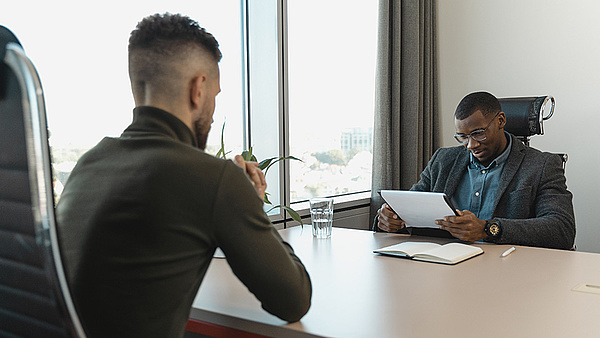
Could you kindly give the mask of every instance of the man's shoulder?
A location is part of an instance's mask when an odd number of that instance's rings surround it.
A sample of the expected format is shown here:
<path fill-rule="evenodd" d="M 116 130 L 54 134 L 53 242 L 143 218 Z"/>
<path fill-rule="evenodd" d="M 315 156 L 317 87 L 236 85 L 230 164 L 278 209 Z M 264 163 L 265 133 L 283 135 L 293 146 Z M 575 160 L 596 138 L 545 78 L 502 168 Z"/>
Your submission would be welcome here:
<path fill-rule="evenodd" d="M 520 141 L 517 140 L 517 144 L 513 144 L 513 146 L 507 162 L 510 167 L 518 166 L 521 173 L 528 173 L 532 175 L 538 175 L 538 173 L 551 169 L 554 170 L 560 170 L 564 169 L 564 164 L 562 155 L 558 153 L 544 151 L 525 145 Z"/>
<path fill-rule="evenodd" d="M 190 145 L 178 142 L 171 142 L 147 140 L 131 140 L 106 137 L 95 146 L 82 155 L 78 161 L 74 171 L 96 175 L 100 172 L 108 172 L 111 176 L 126 172 L 139 172 L 144 174 L 137 177 L 139 179 L 145 177 L 153 179 L 157 176 L 164 177 L 170 176 L 185 179 L 195 178 L 200 179 L 215 179 L 232 170 L 225 170 L 229 166 L 235 166 L 234 162 L 216 157 Z"/>
<path fill-rule="evenodd" d="M 562 154 L 558 153 L 545 151 L 529 146 L 525 145 L 521 142 L 517 140 L 517 142 L 513 149 L 522 153 L 525 158 L 529 160 L 540 161 L 548 161 L 549 159 L 553 159 L 557 161 L 561 159 Z"/>
<path fill-rule="evenodd" d="M 446 147 L 438 148 L 432 157 L 434 159 L 439 160 L 443 160 L 456 159 L 457 157 L 464 156 L 468 156 L 469 153 L 467 149 L 463 146 L 453 146 L 449 147 Z"/>
<path fill-rule="evenodd" d="M 436 150 L 436 152 L 438 152 L 441 154 L 455 154 L 468 153 L 468 152 L 464 146 L 460 145 L 459 146 L 441 147 Z"/>

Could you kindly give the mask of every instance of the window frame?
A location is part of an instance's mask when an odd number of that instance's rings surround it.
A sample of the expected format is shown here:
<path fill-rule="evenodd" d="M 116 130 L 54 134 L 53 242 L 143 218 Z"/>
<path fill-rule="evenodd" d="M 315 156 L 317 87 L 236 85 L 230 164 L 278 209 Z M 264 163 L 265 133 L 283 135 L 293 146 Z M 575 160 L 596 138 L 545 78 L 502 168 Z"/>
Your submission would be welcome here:
<path fill-rule="evenodd" d="M 289 118 L 288 47 L 288 9 L 287 0 L 241 0 L 243 17 L 242 27 L 246 28 L 243 33 L 245 60 L 246 97 L 248 105 L 245 104 L 247 124 L 245 123 L 247 136 L 244 140 L 246 149 L 253 145 L 252 128 L 252 122 L 253 112 L 251 98 L 254 89 L 260 87 L 253 84 L 254 79 L 250 74 L 255 59 L 261 59 L 250 55 L 253 43 L 252 29 L 256 23 L 250 13 L 249 7 L 260 2 L 263 7 L 269 1 L 276 3 L 277 21 L 277 69 L 278 77 L 277 94 L 278 144 L 278 152 L 277 156 L 282 157 L 290 156 L 289 137 L 290 133 Z M 289 161 L 280 161 L 277 165 L 279 178 L 278 182 L 279 204 L 290 206 L 299 213 L 303 219 L 310 219 L 308 200 L 291 203 L 290 180 L 290 166 Z M 370 190 L 329 197 L 334 197 L 334 205 L 336 210 L 345 211 L 362 208 L 363 210 L 369 209 L 371 190 Z M 298 225 L 285 210 L 281 209 L 280 213 L 269 215 L 271 222 L 278 228 L 284 228 L 291 226 Z"/>

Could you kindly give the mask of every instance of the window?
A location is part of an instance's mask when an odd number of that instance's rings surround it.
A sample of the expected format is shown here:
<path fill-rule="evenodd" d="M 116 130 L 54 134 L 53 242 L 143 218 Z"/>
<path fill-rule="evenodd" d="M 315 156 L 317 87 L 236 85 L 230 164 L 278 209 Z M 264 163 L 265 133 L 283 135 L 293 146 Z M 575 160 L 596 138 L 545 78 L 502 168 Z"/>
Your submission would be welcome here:
<path fill-rule="evenodd" d="M 289 161 L 270 170 L 267 179 L 273 204 L 301 202 L 315 196 L 331 196 L 371 190 L 371 176 L 377 24 L 377 1 L 368 1 L 355 3 L 339 0 L 257 0 L 248 2 L 248 46 L 250 142 L 260 159 L 276 156 L 295 156 L 303 161 Z M 282 219 L 273 212 L 272 219 Z"/>
<path fill-rule="evenodd" d="M 331 196 L 371 190 L 372 149 L 377 29 L 377 1 L 363 1 L 351 2 L 340 0 L 288 0 L 289 149 L 291 155 L 302 158 L 303 162 L 291 161 L 290 176 L 291 201 L 296 202 L 316 196 Z"/>
<path fill-rule="evenodd" d="M 242 56 L 241 4 L 239 0 L 201 1 L 173 0 L 169 1 L 146 1 L 141 5 L 129 5 L 126 1 L 115 7 L 102 2 L 82 3 L 70 1 L 14 1 L 0 12 L 0 23 L 13 31 L 36 66 L 44 88 L 48 123 L 55 171 L 58 179 L 58 191 L 80 156 L 105 136 L 118 136 L 131 122 L 134 105 L 128 77 L 127 64 L 127 49 L 129 34 L 143 17 L 156 13 L 182 13 L 196 20 L 218 39 L 223 56 L 220 64 L 222 93 L 217 96 L 217 104 L 212 129 L 206 151 L 214 154 L 219 150 L 222 125 L 226 122 L 225 141 L 228 150 L 239 154 L 243 147 L 243 122 L 244 102 Z"/>
<path fill-rule="evenodd" d="M 220 64 L 222 93 L 218 96 L 212 129 L 206 151 L 215 155 L 220 148 L 222 132 L 229 158 L 252 146 L 259 160 L 271 157 L 292 155 L 303 160 L 272 166 L 267 176 L 270 198 L 275 205 L 303 201 L 313 196 L 329 196 L 370 190 L 377 17 L 377 1 L 348 2 L 341 0 L 199 0 L 145 1 L 143 6 L 120 3 L 119 8 L 102 3 L 81 4 L 66 0 L 50 1 L 11 2 L 9 10 L 0 11 L 0 21 L 18 36 L 37 68 L 45 91 L 46 108 L 58 190 L 64 184 L 77 159 L 105 136 L 117 136 L 130 124 L 134 105 L 127 72 L 127 47 L 129 34 L 140 19 L 151 14 L 168 12 L 185 14 L 196 20 L 218 39 L 223 56 Z M 273 220 L 283 220 L 278 209 L 271 213 Z"/>

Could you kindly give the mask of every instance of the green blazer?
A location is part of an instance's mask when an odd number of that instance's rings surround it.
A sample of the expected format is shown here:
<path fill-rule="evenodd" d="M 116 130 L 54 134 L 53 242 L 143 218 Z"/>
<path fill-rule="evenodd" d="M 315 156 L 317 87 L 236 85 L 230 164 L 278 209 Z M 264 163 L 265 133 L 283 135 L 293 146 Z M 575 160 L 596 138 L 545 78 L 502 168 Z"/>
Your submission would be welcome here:
<path fill-rule="evenodd" d="M 154 107 L 136 107 L 133 122 L 119 138 L 105 138 L 79 160 L 67 182 L 57 207 L 57 217 L 61 247 L 76 306 L 89 334 L 95 337 L 182 337 L 192 304 L 217 247 L 222 249 L 233 272 L 259 300 L 265 310 L 287 321 L 297 321 L 307 312 L 311 301 L 311 282 L 303 264 L 271 224 L 263 209 L 263 203 L 242 169 L 230 161 L 216 158 L 197 148 L 197 142 L 191 130 L 174 115 Z"/>

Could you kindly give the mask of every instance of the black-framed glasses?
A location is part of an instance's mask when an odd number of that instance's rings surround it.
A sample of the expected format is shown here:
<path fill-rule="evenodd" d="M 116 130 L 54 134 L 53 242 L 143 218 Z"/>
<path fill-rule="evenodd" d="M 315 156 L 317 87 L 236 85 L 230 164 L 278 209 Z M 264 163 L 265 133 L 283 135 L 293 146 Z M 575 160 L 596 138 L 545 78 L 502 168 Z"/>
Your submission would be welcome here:
<path fill-rule="evenodd" d="M 498 112 L 491 120 L 485 128 L 475 130 L 468 134 L 456 133 L 455 132 L 454 137 L 460 144 L 465 145 L 469 142 L 469 138 L 471 138 L 476 141 L 479 142 L 485 141 L 487 139 L 486 132 L 488 128 L 489 128 L 491 124 L 499 114 L 501 112 Z"/>

